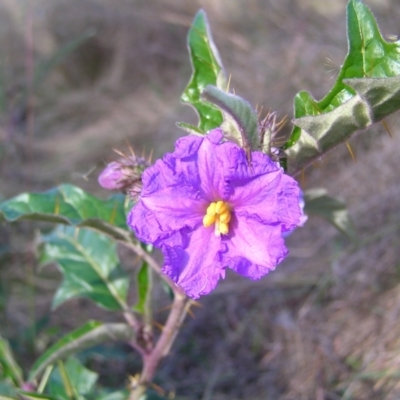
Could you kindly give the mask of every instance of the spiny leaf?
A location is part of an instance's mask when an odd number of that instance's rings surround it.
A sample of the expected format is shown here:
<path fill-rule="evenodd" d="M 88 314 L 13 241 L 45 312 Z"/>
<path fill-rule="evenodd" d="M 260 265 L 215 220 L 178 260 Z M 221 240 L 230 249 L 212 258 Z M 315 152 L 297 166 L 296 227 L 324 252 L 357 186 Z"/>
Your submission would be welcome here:
<path fill-rule="evenodd" d="M 221 60 L 217 49 L 213 41 L 210 28 L 207 19 L 206 14 L 203 10 L 199 10 L 194 19 L 188 34 L 187 41 L 192 67 L 192 75 L 190 80 L 181 97 L 182 101 L 193 106 L 197 112 L 199 117 L 199 125 L 200 130 L 206 132 L 218 126 L 222 123 L 222 114 L 217 108 L 210 104 L 202 101 L 200 97 L 201 93 L 207 85 L 215 85 L 220 87 L 225 85 L 226 79 Z"/>
<path fill-rule="evenodd" d="M 40 260 L 43 265 L 55 261 L 63 275 L 63 282 L 57 291 L 53 300 L 53 307 L 57 307 L 65 301 L 75 297 L 87 297 L 102 307 L 112 310 L 127 310 L 126 299 L 129 281 L 127 276 L 120 266 L 116 250 L 116 244 L 113 240 L 102 234 L 94 231 L 65 226 L 60 226 L 49 234 L 42 237 L 41 255 Z"/>
<path fill-rule="evenodd" d="M 224 122 L 222 128 L 229 136 L 233 140 L 237 142 L 243 148 L 250 151 L 256 149 L 259 143 L 258 128 L 258 118 L 257 114 L 248 101 L 236 95 L 225 92 L 212 85 L 208 85 L 203 92 L 201 97 L 207 101 L 214 104 L 222 110 L 224 118 Z"/>
<path fill-rule="evenodd" d="M 133 339 L 134 333 L 131 327 L 122 323 L 110 323 L 106 324 L 96 321 L 88 321 L 85 325 L 67 334 L 53 345 L 44 353 L 40 357 L 34 364 L 31 369 L 28 380 L 33 381 L 41 375 L 49 365 L 53 364 L 57 361 L 65 358 L 72 354 L 77 353 L 88 348 L 110 340 L 128 340 Z"/>
<path fill-rule="evenodd" d="M 126 212 L 124 208 L 125 199 L 123 195 L 116 195 L 107 200 L 101 200 L 77 187 L 69 184 L 65 184 L 42 193 L 24 193 L 0 204 L 0 220 L 12 222 L 22 220 L 35 220 L 63 224 L 89 227 L 100 231 L 120 240 L 126 240 L 130 233 L 126 224 Z"/>
<path fill-rule="evenodd" d="M 347 29 L 349 48 L 347 55 L 334 86 L 328 94 L 321 100 L 317 102 L 308 92 L 300 92 L 295 98 L 294 102 L 295 126 L 285 147 L 289 161 L 289 172 L 294 175 L 322 154 L 351 137 L 355 133 L 386 117 L 400 108 L 398 98 L 399 94 L 400 56 L 400 41 L 388 42 L 383 39 L 373 14 L 360 0 L 350 0 L 347 7 Z M 375 101 L 384 99 L 383 103 Z M 319 140 L 325 141 L 323 145 Z"/>

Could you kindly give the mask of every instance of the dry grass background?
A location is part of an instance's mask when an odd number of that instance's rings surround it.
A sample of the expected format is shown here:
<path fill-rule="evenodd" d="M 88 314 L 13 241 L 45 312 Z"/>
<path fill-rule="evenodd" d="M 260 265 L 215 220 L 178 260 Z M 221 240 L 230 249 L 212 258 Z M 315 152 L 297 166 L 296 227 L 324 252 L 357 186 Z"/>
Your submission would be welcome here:
<path fill-rule="evenodd" d="M 308 90 L 318 99 L 334 84 L 335 75 L 346 53 L 345 0 L 206 0 L 165 2 L 160 0 L 40 0 L 32 1 L 0 0 L 0 139 L 0 194 L 4 199 L 25 190 L 42 190 L 66 181 L 102 196 L 108 195 L 97 186 L 96 178 L 104 163 L 113 159 L 112 148 L 124 149 L 127 141 L 140 151 L 154 151 L 156 158 L 173 149 L 173 143 L 182 133 L 174 125 L 176 121 L 196 122 L 194 112 L 179 103 L 179 97 L 191 73 L 185 45 L 187 29 L 196 10 L 202 6 L 208 14 L 217 45 L 236 92 L 256 104 L 291 117 L 293 96 L 300 90 Z M 400 399 L 400 355 L 400 260 L 399 164 L 396 150 L 400 144 L 399 118 L 395 115 L 387 121 L 392 137 L 380 125 L 351 141 L 358 160 L 354 163 L 344 146 L 327 155 L 318 167 L 307 170 L 303 184 L 304 189 L 321 186 L 345 199 L 360 234 L 361 245 L 356 250 L 323 221 L 312 219 L 289 238 L 290 256 L 275 272 L 258 282 L 247 281 L 230 274 L 214 293 L 201 300 L 202 308 L 195 310 L 195 318 L 187 320 L 170 357 L 162 364 L 157 383 L 180 399 L 224 400 L 231 399 L 327 399 Z M 71 329 L 88 318 L 113 319 L 112 315 L 101 314 L 85 300 L 74 300 L 50 314 L 50 298 L 59 278 L 56 272 L 48 268 L 41 273 L 36 270 L 32 242 L 32 225 L 24 223 L 0 230 L 2 252 L 0 261 L 2 324 L 4 336 L 24 337 L 32 332 L 32 319 L 50 318 L 49 326 Z M 89 29 L 96 34 L 63 61 L 34 92 L 31 107 L 23 101 L 22 90 L 26 87 L 27 43 L 33 38 L 33 59 L 37 62 L 47 59 L 58 49 Z M 396 0 L 365 0 L 376 15 L 384 34 L 399 33 L 400 9 Z M 112 383 L 122 385 L 127 372 L 134 374 L 139 366 L 133 353 L 127 361 L 113 361 L 112 372 L 120 371 Z M 23 363 L 30 364 L 32 353 L 41 351 L 52 337 L 48 331 L 37 335 L 34 349 L 22 346 Z M 100 361 L 93 363 L 106 382 L 111 368 Z M 32 35 L 26 20 L 32 18 Z M 123 257 L 129 269 L 129 257 Z"/>

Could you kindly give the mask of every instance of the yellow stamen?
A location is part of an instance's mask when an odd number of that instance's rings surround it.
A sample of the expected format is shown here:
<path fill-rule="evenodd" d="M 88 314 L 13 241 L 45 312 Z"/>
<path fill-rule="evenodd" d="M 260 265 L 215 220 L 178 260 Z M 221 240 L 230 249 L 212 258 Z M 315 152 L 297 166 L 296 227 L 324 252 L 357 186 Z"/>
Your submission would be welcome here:
<path fill-rule="evenodd" d="M 205 227 L 209 227 L 210 226 L 216 221 L 217 218 L 218 217 L 207 214 L 203 217 L 203 224 Z"/>
<path fill-rule="evenodd" d="M 223 201 L 221 201 L 221 200 L 217 202 L 215 207 L 215 211 L 217 214 L 221 214 L 228 210 L 229 210 L 229 206 Z M 214 204 L 213 202 L 212 204 Z"/>
<path fill-rule="evenodd" d="M 226 224 L 230 222 L 231 216 L 230 212 L 231 211 L 227 210 L 220 214 L 219 219 L 221 223 L 225 223 Z"/>
<path fill-rule="evenodd" d="M 216 203 L 214 202 L 212 202 L 207 209 L 206 213 L 208 214 L 206 215 L 214 216 L 216 213 Z"/>
<path fill-rule="evenodd" d="M 210 226 L 215 222 L 215 235 L 219 236 L 222 234 L 228 234 L 229 230 L 229 223 L 231 219 L 231 208 L 229 204 L 221 200 L 210 203 L 206 211 L 206 215 L 203 218 L 203 224 L 206 228 Z"/>
<path fill-rule="evenodd" d="M 224 223 L 220 221 L 219 226 L 219 232 L 222 234 L 228 234 L 229 230 L 228 224 Z"/>

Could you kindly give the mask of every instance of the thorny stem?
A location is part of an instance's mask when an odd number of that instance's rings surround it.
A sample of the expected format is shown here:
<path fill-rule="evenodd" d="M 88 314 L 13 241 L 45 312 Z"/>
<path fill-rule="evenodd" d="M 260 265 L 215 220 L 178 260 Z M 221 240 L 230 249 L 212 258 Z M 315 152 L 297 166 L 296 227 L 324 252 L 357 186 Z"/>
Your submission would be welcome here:
<path fill-rule="evenodd" d="M 189 309 L 191 302 L 181 289 L 176 286 L 174 288 L 174 299 L 170 313 L 160 336 L 154 348 L 148 353 L 143 355 L 143 368 L 139 380 L 131 392 L 128 400 L 139 400 L 153 379 L 160 361 L 168 354 Z"/>

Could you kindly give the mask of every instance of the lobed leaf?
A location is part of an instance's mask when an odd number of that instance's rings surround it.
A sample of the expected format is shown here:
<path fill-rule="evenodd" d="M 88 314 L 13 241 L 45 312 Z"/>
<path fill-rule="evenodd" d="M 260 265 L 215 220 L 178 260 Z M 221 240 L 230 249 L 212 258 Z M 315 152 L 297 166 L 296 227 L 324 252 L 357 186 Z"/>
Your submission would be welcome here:
<path fill-rule="evenodd" d="M 294 175 L 324 153 L 343 142 L 349 140 L 351 136 L 400 109 L 399 95 L 400 69 L 400 41 L 392 42 L 385 41 L 380 32 L 376 21 L 371 11 L 359 0 L 350 0 L 347 7 L 347 32 L 349 47 L 347 55 L 334 85 L 330 92 L 321 100 L 317 101 L 308 93 L 303 91 L 297 94 L 294 101 L 295 126 L 284 148 L 288 157 L 289 172 Z"/>
<path fill-rule="evenodd" d="M 124 207 L 125 197 L 122 195 L 116 195 L 106 200 L 101 200 L 77 187 L 69 184 L 63 184 L 46 192 L 40 193 L 24 193 L 17 196 L 0 204 L 0 220 L 12 222 L 22 220 L 35 220 L 70 225 L 89 227 L 107 234 L 119 240 L 126 240 L 129 235 L 129 231 L 126 222 L 126 212 Z"/>
<path fill-rule="evenodd" d="M 192 75 L 190 80 L 181 97 L 182 101 L 193 106 L 197 112 L 199 117 L 199 130 L 206 132 L 218 126 L 222 123 L 222 115 L 219 109 L 211 104 L 202 101 L 200 96 L 206 85 L 225 86 L 226 82 L 225 74 L 219 54 L 212 37 L 206 14 L 203 10 L 199 10 L 195 16 L 188 34 L 187 41 L 188 48 L 192 66 Z"/>
<path fill-rule="evenodd" d="M 90 230 L 66 226 L 60 226 L 49 234 L 42 237 L 40 260 L 41 264 L 46 264 L 52 262 L 56 263 L 63 275 L 63 280 L 61 285 L 58 289 L 53 300 L 53 307 L 57 307 L 64 302 L 75 297 L 85 297 L 90 299 L 100 306 L 112 310 L 128 310 L 125 300 L 127 295 L 129 280 L 119 263 L 115 242 L 103 234 Z"/>
<path fill-rule="evenodd" d="M 41 375 L 49 365 L 53 364 L 58 360 L 66 358 L 71 355 L 79 352 L 87 348 L 97 345 L 106 341 L 115 340 L 122 340 L 127 341 L 134 338 L 134 333 L 131 327 L 122 323 L 109 323 L 105 324 L 97 321 L 88 321 L 85 325 L 69 333 L 50 347 L 47 351 L 43 353 L 30 369 L 29 380 L 33 381 Z"/>

